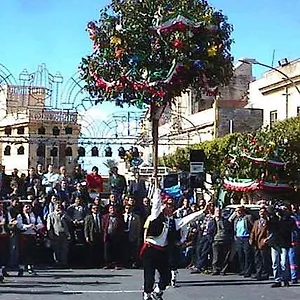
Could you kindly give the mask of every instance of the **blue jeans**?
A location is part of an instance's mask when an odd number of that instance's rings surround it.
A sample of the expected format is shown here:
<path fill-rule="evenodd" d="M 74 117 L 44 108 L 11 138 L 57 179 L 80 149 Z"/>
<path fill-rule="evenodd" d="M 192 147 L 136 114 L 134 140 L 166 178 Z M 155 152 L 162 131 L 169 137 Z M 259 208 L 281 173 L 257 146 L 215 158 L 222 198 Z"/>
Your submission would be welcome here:
<path fill-rule="evenodd" d="M 294 246 L 289 249 L 289 259 L 290 267 L 291 279 L 294 280 L 300 279 L 300 245 L 296 245 L 298 246 Z"/>
<path fill-rule="evenodd" d="M 288 263 L 289 265 L 288 254 L 288 248 L 273 248 L 272 246 L 271 251 L 272 265 L 274 280 L 275 278 L 275 282 L 288 281 L 289 281 L 289 268 Z"/>

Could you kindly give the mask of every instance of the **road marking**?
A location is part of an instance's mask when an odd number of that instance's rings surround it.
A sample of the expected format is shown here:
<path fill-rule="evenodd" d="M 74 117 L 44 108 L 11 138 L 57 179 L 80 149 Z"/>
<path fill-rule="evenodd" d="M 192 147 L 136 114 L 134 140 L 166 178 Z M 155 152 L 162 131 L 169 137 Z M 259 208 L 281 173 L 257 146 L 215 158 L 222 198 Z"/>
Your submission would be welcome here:
<path fill-rule="evenodd" d="M 73 291 L 63 291 L 64 294 L 74 294 L 91 293 L 108 294 L 112 294 L 129 293 L 141 293 L 144 291 L 142 290 L 103 290 L 99 291 L 95 290 L 90 291 L 86 290 L 79 290 L 75 291 L 77 290 Z"/>

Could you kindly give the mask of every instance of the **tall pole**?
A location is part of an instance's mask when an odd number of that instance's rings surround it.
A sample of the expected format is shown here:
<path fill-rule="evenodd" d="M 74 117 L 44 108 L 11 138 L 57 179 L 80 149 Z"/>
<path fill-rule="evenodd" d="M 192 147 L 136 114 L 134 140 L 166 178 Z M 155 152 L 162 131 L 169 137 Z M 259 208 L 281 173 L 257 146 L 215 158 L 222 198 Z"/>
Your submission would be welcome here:
<path fill-rule="evenodd" d="M 153 159 L 153 174 L 155 189 L 158 188 L 158 137 L 159 119 L 158 110 L 157 106 L 155 102 L 151 102 L 150 112 L 150 116 L 152 123 L 152 137 L 153 143 L 152 147 Z"/>

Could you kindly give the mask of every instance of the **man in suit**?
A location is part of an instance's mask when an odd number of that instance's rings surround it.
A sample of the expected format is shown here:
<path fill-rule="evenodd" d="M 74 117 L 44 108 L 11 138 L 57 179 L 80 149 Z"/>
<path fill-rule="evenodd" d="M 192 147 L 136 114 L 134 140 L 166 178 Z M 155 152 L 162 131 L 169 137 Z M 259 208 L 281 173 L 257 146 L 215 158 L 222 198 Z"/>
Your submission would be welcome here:
<path fill-rule="evenodd" d="M 55 202 L 54 212 L 50 213 L 47 219 L 47 229 L 49 237 L 53 251 L 54 260 L 58 265 L 66 266 L 68 261 L 69 246 L 69 242 L 71 238 L 69 227 L 70 220 L 67 214 L 64 212 L 63 207 L 59 202 Z"/>
<path fill-rule="evenodd" d="M 120 253 L 120 249 L 122 249 L 122 244 L 124 233 L 124 221 L 121 215 L 117 213 L 115 206 L 111 205 L 108 209 L 108 213 L 102 216 L 102 226 L 104 249 L 104 253 L 105 269 L 110 268 L 120 269 L 122 260 L 122 253 Z"/>
<path fill-rule="evenodd" d="M 124 263 L 129 266 L 133 268 L 137 268 L 138 266 L 138 257 L 139 249 L 141 241 L 141 223 L 140 216 L 135 213 L 133 213 L 132 209 L 134 208 L 130 205 L 128 203 L 125 207 L 125 211 L 123 215 L 125 226 L 124 232 L 125 234 L 125 252 Z"/>
<path fill-rule="evenodd" d="M 101 216 L 98 210 L 98 206 L 96 204 L 92 204 L 91 209 L 91 214 L 87 215 L 84 220 L 84 234 L 85 238 L 88 248 L 88 263 L 92 266 L 100 266 L 103 261 L 103 245 L 102 241 L 101 222 Z"/>
<path fill-rule="evenodd" d="M 267 239 L 269 235 L 267 224 L 267 211 L 266 207 L 261 207 L 259 211 L 259 219 L 254 222 L 253 227 L 250 234 L 249 242 L 254 248 L 254 260 L 256 269 L 256 273 L 253 277 L 258 280 L 267 280 L 269 277 L 269 268 L 271 259 L 270 248 L 267 243 Z"/>

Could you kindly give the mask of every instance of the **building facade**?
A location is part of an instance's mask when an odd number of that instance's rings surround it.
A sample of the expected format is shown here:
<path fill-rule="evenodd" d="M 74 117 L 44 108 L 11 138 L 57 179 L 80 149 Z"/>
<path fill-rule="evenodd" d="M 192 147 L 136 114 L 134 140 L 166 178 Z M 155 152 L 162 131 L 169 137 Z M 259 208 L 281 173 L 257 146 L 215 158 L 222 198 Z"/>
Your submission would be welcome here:
<path fill-rule="evenodd" d="M 219 89 L 217 95 L 213 95 L 209 93 L 202 93 L 198 91 L 190 91 L 177 98 L 171 106 L 166 107 L 160 120 L 159 133 L 159 156 L 167 155 L 174 152 L 179 147 L 183 147 L 224 136 L 230 133 L 255 131 L 262 126 L 262 110 L 258 108 L 246 108 L 248 101 L 248 94 L 249 84 L 253 81 L 252 72 L 252 66 L 248 64 L 239 62 L 234 69 L 234 76 L 228 86 Z M 150 157 L 152 152 L 151 145 L 151 123 L 147 115 L 142 125 L 142 140 L 146 146 L 145 152 Z"/>
<path fill-rule="evenodd" d="M 263 126 L 272 126 L 273 123 L 291 117 L 300 116 L 300 59 L 289 62 L 286 58 L 281 65 L 263 74 L 261 78 L 252 82 L 249 87 L 249 102 L 247 107 L 252 108 L 258 108 L 263 110 Z"/>
<path fill-rule="evenodd" d="M 74 166 L 77 162 L 78 139 L 80 134 L 80 126 L 77 121 L 77 112 L 63 109 L 47 107 L 46 102 L 48 88 L 35 86 L 6 85 L 1 87 L 0 92 L 0 163 L 5 166 L 8 175 L 16 167 L 20 172 L 27 173 L 28 167 L 35 167 L 38 163 L 42 163 L 46 168 L 46 165 L 52 163 L 57 170 L 62 165 L 66 166 L 69 172 L 73 170 Z"/>

